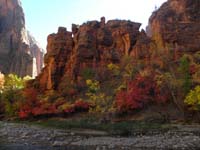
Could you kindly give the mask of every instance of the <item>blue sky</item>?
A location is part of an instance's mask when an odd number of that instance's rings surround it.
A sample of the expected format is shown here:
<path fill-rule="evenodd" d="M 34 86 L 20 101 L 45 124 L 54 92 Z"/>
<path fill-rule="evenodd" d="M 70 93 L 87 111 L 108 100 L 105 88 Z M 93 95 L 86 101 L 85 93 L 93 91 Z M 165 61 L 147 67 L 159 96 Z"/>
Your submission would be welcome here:
<path fill-rule="evenodd" d="M 101 16 L 106 16 L 106 20 L 113 19 L 124 19 L 142 23 L 142 26 L 144 29 L 148 22 L 148 18 L 155 9 L 155 5 L 158 7 L 164 2 L 168 0 L 21 0 L 25 15 L 27 29 L 28 29 L 40 44 L 44 48 L 46 48 L 46 39 L 49 34 L 57 32 L 57 28 L 60 26 L 68 27 L 66 28 L 71 31 L 71 23 L 80 24 L 89 20 L 99 20 Z"/>

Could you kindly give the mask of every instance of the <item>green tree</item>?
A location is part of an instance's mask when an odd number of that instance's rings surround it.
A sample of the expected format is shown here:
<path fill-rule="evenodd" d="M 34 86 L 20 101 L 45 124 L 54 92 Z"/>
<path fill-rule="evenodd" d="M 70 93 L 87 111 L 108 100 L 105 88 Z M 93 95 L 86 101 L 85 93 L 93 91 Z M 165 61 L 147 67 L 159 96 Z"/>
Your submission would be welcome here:
<path fill-rule="evenodd" d="M 192 82 L 190 72 L 190 64 L 188 58 L 185 56 L 183 56 L 180 60 L 180 67 L 179 65 L 180 75 L 181 77 L 183 82 L 182 83 L 183 90 L 184 94 L 187 94 L 191 88 Z"/>
<path fill-rule="evenodd" d="M 5 90 L 15 90 L 22 89 L 24 86 L 24 82 L 22 78 L 17 76 L 18 75 L 12 74 L 8 74 L 10 75 L 5 76 L 5 82 L 4 86 Z"/>
<path fill-rule="evenodd" d="M 23 100 L 23 98 L 21 92 L 21 91 L 24 87 L 25 86 L 25 82 L 31 78 L 27 76 L 23 78 L 16 76 L 18 75 L 13 74 L 9 74 L 4 77 L 5 83 L 4 81 L 3 87 L 1 93 L 1 103 L 4 105 L 5 109 L 5 114 L 9 116 L 13 116 L 17 115 L 17 111 L 19 107 L 19 102 Z"/>

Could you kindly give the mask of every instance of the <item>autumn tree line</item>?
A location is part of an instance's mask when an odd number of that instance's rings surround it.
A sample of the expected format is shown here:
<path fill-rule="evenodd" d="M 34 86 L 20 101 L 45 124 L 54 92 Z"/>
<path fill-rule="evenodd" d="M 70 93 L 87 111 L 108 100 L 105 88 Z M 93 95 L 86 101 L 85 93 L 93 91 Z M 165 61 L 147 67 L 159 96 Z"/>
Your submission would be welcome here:
<path fill-rule="evenodd" d="M 188 54 L 183 54 L 180 58 L 175 60 L 169 56 L 164 55 L 160 55 L 162 61 L 154 60 L 148 63 L 141 59 L 135 60 L 129 56 L 124 56 L 119 64 L 110 63 L 100 68 L 87 68 L 82 71 L 82 85 L 71 84 L 66 77 L 66 82 L 62 82 L 62 89 L 59 91 L 49 90 L 42 93 L 36 87 L 27 87 L 26 83 L 32 80 L 29 76 L 22 78 L 12 74 L 5 75 L 1 73 L 0 76 L 0 118 L 17 118 L 24 119 L 42 117 L 48 117 L 57 116 L 66 117 L 72 114 L 80 113 L 105 114 L 121 114 L 125 115 L 132 114 L 136 114 L 153 105 L 156 106 L 163 106 L 170 103 L 174 105 L 176 109 L 184 114 L 193 113 L 198 115 L 200 110 L 200 54 L 198 52 L 192 55 Z"/>

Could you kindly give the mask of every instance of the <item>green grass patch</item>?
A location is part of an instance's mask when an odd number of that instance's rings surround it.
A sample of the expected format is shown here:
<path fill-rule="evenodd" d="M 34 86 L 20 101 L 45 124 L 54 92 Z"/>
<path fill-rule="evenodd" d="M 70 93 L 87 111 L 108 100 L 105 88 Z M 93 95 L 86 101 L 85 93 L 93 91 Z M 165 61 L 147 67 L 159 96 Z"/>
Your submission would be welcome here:
<path fill-rule="evenodd" d="M 45 120 L 31 121 L 19 121 L 16 123 L 23 123 L 31 125 L 37 125 L 43 127 L 68 130 L 76 130 L 89 129 L 93 130 L 104 131 L 111 135 L 116 135 L 127 136 L 132 135 L 143 134 L 156 133 L 165 132 L 172 128 L 170 125 L 166 124 L 151 123 L 147 123 L 139 121 L 127 121 L 117 122 L 101 123 L 97 120 L 93 118 L 85 118 L 83 119 L 70 119 L 66 120 L 52 119 Z"/>

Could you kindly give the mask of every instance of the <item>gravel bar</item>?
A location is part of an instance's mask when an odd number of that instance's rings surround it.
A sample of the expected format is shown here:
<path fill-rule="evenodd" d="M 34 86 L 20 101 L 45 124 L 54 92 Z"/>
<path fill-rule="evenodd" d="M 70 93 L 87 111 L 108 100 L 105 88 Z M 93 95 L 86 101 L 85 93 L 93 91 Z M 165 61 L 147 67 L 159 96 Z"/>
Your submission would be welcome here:
<path fill-rule="evenodd" d="M 163 133 L 139 135 L 127 137 L 110 136 L 103 132 L 97 131 L 84 130 L 80 131 L 66 130 L 50 129 L 32 125 L 13 123 L 4 122 L 0 122 L 0 150 L 24 150 L 58 150 L 119 150 L 142 150 L 146 149 L 159 150 L 193 150 L 200 149 L 200 126 L 198 125 L 189 126 L 177 125 L 177 130 L 170 130 Z"/>

